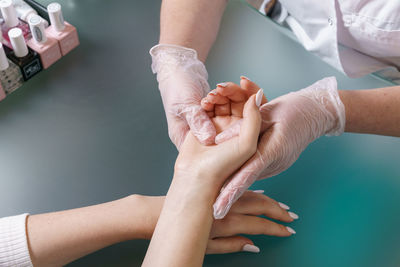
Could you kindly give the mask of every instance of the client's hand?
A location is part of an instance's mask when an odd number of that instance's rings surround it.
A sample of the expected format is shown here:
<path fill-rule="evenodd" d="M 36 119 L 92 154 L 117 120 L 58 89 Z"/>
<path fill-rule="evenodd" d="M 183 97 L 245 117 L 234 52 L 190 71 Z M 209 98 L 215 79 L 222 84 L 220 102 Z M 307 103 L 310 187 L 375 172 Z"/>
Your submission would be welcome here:
<path fill-rule="evenodd" d="M 241 166 L 256 152 L 261 123 L 261 118 L 259 110 L 262 98 L 262 89 L 257 94 L 250 97 L 244 106 L 242 125 L 239 135 L 219 145 L 203 146 L 191 132 L 188 133 L 180 149 L 179 155 L 175 164 L 175 170 L 172 182 L 166 197 L 165 202 L 142 266 L 201 266 L 205 254 L 213 223 L 212 212 L 212 205 L 225 180 Z M 230 124 L 221 128 L 229 127 Z"/>
<path fill-rule="evenodd" d="M 242 119 L 243 126 L 238 136 L 228 141 L 218 145 L 204 146 L 196 139 L 192 133 L 189 133 L 181 147 L 179 155 L 175 165 L 175 176 L 190 177 L 198 176 L 202 179 L 196 182 L 199 186 L 203 184 L 217 192 L 218 192 L 225 180 L 250 157 L 256 152 L 258 138 L 261 122 L 259 107 L 262 103 L 263 93 L 260 89 L 257 94 L 250 97 L 246 96 L 244 90 L 242 96 L 237 95 L 241 98 L 237 105 L 232 104 L 227 97 L 223 97 L 216 94 L 213 96 L 221 98 L 221 104 L 215 105 L 215 112 L 209 111 L 210 116 L 218 133 L 230 127 L 235 122 Z"/>
<path fill-rule="evenodd" d="M 288 236 L 295 232 L 293 229 L 258 216 L 263 215 L 275 220 L 286 222 L 291 222 L 299 217 L 294 213 L 288 211 L 289 207 L 270 198 L 262 194 L 262 191 L 246 191 L 243 195 L 232 207 L 230 211 L 223 220 L 215 220 L 212 227 L 206 250 L 206 254 L 215 254 L 230 253 L 244 251 L 257 252 L 257 248 L 255 248 L 253 242 L 248 238 L 238 235 L 242 234 L 253 235 Z M 165 197 L 163 196 L 158 197 L 142 196 L 136 195 L 136 206 L 139 208 L 132 210 L 134 218 L 130 221 L 141 221 L 135 225 L 141 230 L 136 231 L 137 235 L 131 239 L 140 238 L 150 239 L 152 235 L 164 203 Z"/>

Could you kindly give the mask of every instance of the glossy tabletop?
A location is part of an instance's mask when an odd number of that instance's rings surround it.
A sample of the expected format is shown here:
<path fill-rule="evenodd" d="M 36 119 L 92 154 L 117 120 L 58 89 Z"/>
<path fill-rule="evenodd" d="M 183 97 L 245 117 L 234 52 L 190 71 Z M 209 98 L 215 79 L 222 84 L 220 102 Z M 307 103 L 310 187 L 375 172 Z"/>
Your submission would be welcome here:
<path fill-rule="evenodd" d="M 79 207 L 109 201 L 135 193 L 150 195 L 165 194 L 169 185 L 177 152 L 169 140 L 164 112 L 155 77 L 151 72 L 148 49 L 158 41 L 160 1 L 65 0 L 61 2 L 66 20 L 78 28 L 81 43 L 79 47 L 49 69 L 39 74 L 0 104 L 0 217 L 28 212 L 32 214 Z M 300 215 L 300 219 L 291 225 L 298 234 L 288 239 L 258 236 L 252 238 L 261 249 L 259 254 L 241 253 L 237 254 L 206 256 L 204 266 L 398 266 L 400 259 L 399 211 L 400 189 L 399 139 L 367 135 L 345 134 L 339 137 L 321 138 L 309 146 L 296 163 L 287 171 L 273 178 L 257 182 L 252 188 L 265 190 L 268 195 L 291 206 L 292 210 Z M 300 89 L 326 76 L 336 76 L 341 89 L 362 89 L 389 86 L 387 82 L 371 77 L 349 79 L 304 50 L 301 46 L 277 30 L 275 25 L 241 2 L 231 1 L 224 16 L 219 36 L 207 63 L 211 87 L 222 81 L 239 81 L 239 75 L 245 75 L 262 85 L 269 100 L 293 90 Z M 70 266 L 140 266 L 149 241 L 129 241 L 105 249 L 70 264 Z"/>

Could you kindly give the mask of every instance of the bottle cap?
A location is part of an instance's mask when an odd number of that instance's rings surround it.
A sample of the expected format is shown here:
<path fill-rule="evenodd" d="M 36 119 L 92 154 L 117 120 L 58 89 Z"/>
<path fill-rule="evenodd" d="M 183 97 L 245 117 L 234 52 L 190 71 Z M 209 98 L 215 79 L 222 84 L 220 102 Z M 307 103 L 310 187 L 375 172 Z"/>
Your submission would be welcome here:
<path fill-rule="evenodd" d="M 0 71 L 2 71 L 8 69 L 9 65 L 9 63 L 6 55 L 2 44 L 0 42 Z"/>
<path fill-rule="evenodd" d="M 27 18 L 26 22 L 30 22 L 29 21 L 32 16 L 39 16 L 42 20 L 45 28 L 47 28 L 49 25 L 48 21 L 42 17 L 37 14 L 38 13 L 31 12 L 25 17 Z"/>
<path fill-rule="evenodd" d="M 17 28 L 12 28 L 8 33 L 10 40 L 12 46 L 15 54 L 18 57 L 24 57 L 29 53 L 23 34 L 21 29 Z"/>
<path fill-rule="evenodd" d="M 19 23 L 18 17 L 15 9 L 13 5 L 13 4 L 12 0 L 0 0 L 0 6 L 1 12 L 5 22 L 6 26 L 10 28 L 13 27 L 17 26 Z"/>
<path fill-rule="evenodd" d="M 54 29 L 59 32 L 63 31 L 65 27 L 65 23 L 62 12 L 61 7 L 62 6 L 58 3 L 52 3 L 47 6 L 48 14 L 49 12 L 50 22 L 51 24 Z"/>
<path fill-rule="evenodd" d="M 33 39 L 38 43 L 41 44 L 45 43 L 47 41 L 47 37 L 46 37 L 44 24 L 43 20 L 40 16 L 36 15 L 32 16 L 31 16 L 28 22 L 29 24 Z"/>

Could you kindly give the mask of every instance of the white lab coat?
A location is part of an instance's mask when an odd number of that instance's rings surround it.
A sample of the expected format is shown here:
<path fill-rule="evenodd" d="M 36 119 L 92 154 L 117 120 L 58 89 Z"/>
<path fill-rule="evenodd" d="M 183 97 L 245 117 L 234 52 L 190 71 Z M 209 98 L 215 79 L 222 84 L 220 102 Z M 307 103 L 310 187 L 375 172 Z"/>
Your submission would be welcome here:
<path fill-rule="evenodd" d="M 279 0 L 288 13 L 285 21 L 306 49 L 316 54 L 326 62 L 351 77 L 358 77 L 387 68 L 395 68 L 400 69 L 400 0 Z"/>

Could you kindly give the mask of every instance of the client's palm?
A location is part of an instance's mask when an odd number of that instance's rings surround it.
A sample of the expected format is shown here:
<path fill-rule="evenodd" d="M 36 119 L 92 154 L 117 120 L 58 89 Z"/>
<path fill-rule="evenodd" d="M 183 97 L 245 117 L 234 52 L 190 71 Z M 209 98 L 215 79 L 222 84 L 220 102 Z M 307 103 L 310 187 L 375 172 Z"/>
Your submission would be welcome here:
<path fill-rule="evenodd" d="M 254 83 L 243 77 L 240 82 L 240 86 L 230 82 L 219 84 L 216 89 L 212 90 L 201 102 L 202 108 L 207 111 L 208 116 L 210 117 L 216 129 L 218 135 L 243 117 L 243 108 L 249 97 L 257 92 L 260 88 Z M 267 100 L 264 95 L 262 104 L 266 103 Z"/>
<path fill-rule="evenodd" d="M 214 124 L 217 134 L 223 131 L 239 120 L 242 124 L 246 122 L 246 126 L 239 130 L 240 133 L 238 137 L 218 145 L 205 146 L 200 144 L 190 131 L 181 147 L 179 155 L 175 165 L 175 172 L 183 172 L 206 171 L 211 180 L 214 181 L 213 176 L 218 178 L 218 182 L 222 182 L 253 155 L 255 152 L 254 148 L 257 144 L 259 132 L 254 132 L 255 128 L 260 128 L 261 117 L 255 101 L 255 94 L 259 91 L 259 87 L 249 81 L 242 79 L 241 83 L 251 83 L 245 91 L 239 86 L 232 83 L 221 84 L 206 97 L 202 101 L 202 106 Z M 262 102 L 266 102 L 265 97 Z"/>

